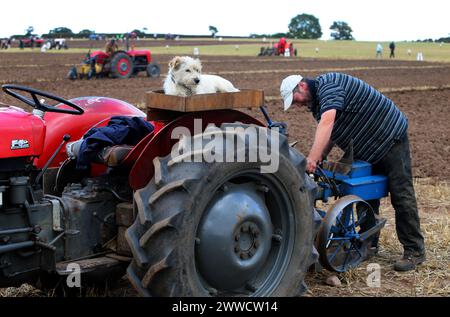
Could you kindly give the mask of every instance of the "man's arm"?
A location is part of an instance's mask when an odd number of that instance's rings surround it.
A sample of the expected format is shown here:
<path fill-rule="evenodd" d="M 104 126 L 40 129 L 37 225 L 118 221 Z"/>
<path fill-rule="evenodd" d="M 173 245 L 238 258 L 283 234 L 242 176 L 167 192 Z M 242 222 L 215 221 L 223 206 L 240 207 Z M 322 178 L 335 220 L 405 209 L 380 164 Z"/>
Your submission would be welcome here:
<path fill-rule="evenodd" d="M 311 173 L 315 172 L 317 167 L 317 163 L 321 161 L 322 157 L 329 145 L 332 132 L 336 115 L 336 109 L 332 109 L 327 111 L 322 114 L 321 119 L 316 130 L 314 142 L 308 157 L 307 160 L 307 172 Z"/>
<path fill-rule="evenodd" d="M 335 144 L 330 139 L 328 143 L 326 146 L 322 155 L 322 160 L 325 160 L 333 148 Z"/>

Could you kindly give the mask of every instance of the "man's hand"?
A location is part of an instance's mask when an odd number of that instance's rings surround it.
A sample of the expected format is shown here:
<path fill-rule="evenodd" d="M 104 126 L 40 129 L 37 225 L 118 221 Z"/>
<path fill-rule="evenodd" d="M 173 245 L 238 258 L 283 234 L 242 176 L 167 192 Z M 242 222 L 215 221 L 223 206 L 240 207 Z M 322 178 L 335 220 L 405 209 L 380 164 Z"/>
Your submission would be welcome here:
<path fill-rule="evenodd" d="M 319 162 L 318 160 L 313 159 L 309 157 L 307 157 L 307 162 L 306 171 L 311 174 L 316 172 L 317 166 Z"/>

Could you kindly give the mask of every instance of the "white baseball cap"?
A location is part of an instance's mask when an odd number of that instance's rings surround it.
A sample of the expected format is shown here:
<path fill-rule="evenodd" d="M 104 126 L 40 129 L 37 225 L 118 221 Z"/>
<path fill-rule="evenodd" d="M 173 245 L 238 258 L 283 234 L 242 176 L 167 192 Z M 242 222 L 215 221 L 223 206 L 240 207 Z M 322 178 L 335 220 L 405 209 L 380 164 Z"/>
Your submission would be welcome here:
<path fill-rule="evenodd" d="M 286 77 L 282 82 L 280 88 L 280 94 L 284 101 L 284 110 L 287 111 L 290 107 L 292 105 L 293 97 L 293 92 L 294 88 L 298 85 L 303 78 L 302 76 L 298 75 L 293 75 Z"/>

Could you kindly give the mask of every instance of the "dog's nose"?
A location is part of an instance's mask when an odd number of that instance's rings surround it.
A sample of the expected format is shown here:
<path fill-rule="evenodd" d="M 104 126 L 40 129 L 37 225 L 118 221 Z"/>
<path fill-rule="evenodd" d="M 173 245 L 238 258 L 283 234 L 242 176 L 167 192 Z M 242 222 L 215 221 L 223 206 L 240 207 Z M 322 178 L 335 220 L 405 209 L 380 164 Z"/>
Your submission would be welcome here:
<path fill-rule="evenodd" d="M 195 84 L 197 84 L 201 81 L 200 80 L 199 78 L 195 78 L 194 80 Z"/>

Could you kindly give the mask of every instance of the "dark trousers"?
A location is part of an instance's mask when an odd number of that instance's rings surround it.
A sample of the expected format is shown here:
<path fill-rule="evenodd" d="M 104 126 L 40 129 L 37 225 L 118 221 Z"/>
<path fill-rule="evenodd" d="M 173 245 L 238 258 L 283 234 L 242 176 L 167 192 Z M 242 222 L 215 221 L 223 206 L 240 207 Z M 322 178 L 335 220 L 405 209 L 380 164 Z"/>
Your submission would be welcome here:
<path fill-rule="evenodd" d="M 420 228 L 420 222 L 413 183 L 411 168 L 411 161 L 409 141 L 407 134 L 401 139 L 397 141 L 386 155 L 377 163 L 373 165 L 373 170 L 374 174 L 382 174 L 388 176 L 388 192 L 389 190 L 392 205 L 395 211 L 396 231 L 399 240 L 403 246 L 405 254 L 422 254 L 425 252 L 424 241 Z M 379 213 L 380 200 L 373 200 L 368 202 L 377 214 Z M 373 244 L 375 246 L 378 242 L 378 237 L 376 237 Z"/>

